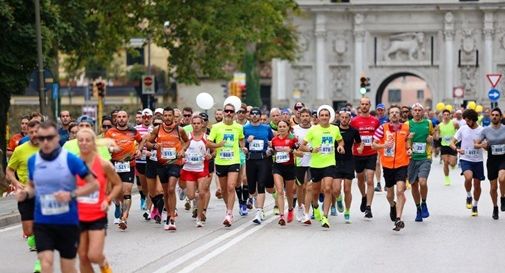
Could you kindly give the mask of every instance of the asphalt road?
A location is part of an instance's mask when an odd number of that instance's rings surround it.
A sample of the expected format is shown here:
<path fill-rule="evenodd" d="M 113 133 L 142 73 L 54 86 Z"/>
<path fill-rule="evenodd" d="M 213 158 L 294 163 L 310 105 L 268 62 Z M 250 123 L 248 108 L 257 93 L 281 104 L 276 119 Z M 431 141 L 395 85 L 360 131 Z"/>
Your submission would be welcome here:
<path fill-rule="evenodd" d="M 501 212 L 499 221 L 491 220 L 492 206 L 488 192 L 489 186 L 488 181 L 483 182 L 483 191 L 479 207 L 479 217 L 472 217 L 465 205 L 465 192 L 462 179 L 457 170 L 451 172 L 453 184 L 448 187 L 443 185 L 442 167 L 435 158 L 429 181 L 430 186 L 428 200 L 431 216 L 422 223 L 414 223 L 415 207 L 409 190 L 407 194 L 407 203 L 404 215 L 406 228 L 399 232 L 392 231 L 393 225 L 388 216 L 389 210 L 384 193 L 376 193 L 372 208 L 374 215 L 373 220 L 365 220 L 359 209 L 360 196 L 354 184 L 353 191 L 355 198 L 351 211 L 352 224 L 345 224 L 342 214 L 330 218 L 331 228 L 324 231 L 317 223 L 307 226 L 294 222 L 282 228 L 277 223 L 277 218 L 271 215 L 272 197 L 267 197 L 268 211 L 267 221 L 260 225 L 251 224 L 253 214 L 242 218 L 235 209 L 235 222 L 231 228 L 224 228 L 221 223 L 224 216 L 224 203 L 220 200 L 212 199 L 208 212 L 207 226 L 196 229 L 190 213 L 184 210 L 182 202 L 178 202 L 179 217 L 176 232 L 165 232 L 160 225 L 142 220 L 137 194 L 135 197 L 127 231 L 122 233 L 113 225 L 109 227 L 105 251 L 114 271 L 122 273 L 135 272 L 280 272 L 456 272 L 505 272 L 505 261 L 501 256 L 505 251 L 505 214 Z M 0 272 L 31 272 L 35 254 L 29 252 L 21 234 L 20 225 L 0 229 L 0 251 L 3 261 L 0 265 Z"/>

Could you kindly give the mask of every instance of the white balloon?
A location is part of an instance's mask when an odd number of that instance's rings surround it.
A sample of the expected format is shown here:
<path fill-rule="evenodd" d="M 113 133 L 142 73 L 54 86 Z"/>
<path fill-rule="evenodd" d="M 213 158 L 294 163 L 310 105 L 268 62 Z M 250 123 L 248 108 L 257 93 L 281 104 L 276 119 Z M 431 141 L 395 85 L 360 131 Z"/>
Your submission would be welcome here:
<path fill-rule="evenodd" d="M 202 109 L 207 110 L 211 109 L 214 105 L 214 100 L 212 96 L 208 93 L 204 92 L 200 93 L 199 93 L 196 98 L 196 104 Z"/>
<path fill-rule="evenodd" d="M 330 113 L 330 118 L 329 122 L 332 123 L 334 121 L 335 117 L 335 112 L 333 108 L 331 106 L 327 105 L 322 105 L 318 108 L 317 113 L 318 117 L 320 112 L 323 109 L 327 109 Z"/>
<path fill-rule="evenodd" d="M 226 104 L 230 104 L 234 105 L 235 111 L 236 112 L 240 110 L 242 102 L 241 101 L 239 97 L 235 96 L 230 96 L 226 98 L 223 105 L 224 107 Z"/>

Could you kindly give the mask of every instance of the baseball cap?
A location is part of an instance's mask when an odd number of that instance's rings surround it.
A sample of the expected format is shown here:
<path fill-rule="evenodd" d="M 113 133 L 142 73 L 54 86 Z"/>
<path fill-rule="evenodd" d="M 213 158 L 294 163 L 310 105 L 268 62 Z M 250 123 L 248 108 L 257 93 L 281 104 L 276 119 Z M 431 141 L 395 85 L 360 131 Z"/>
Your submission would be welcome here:
<path fill-rule="evenodd" d="M 281 114 L 290 114 L 290 111 L 286 108 L 281 110 Z"/>
<path fill-rule="evenodd" d="M 207 116 L 209 115 L 204 112 L 200 112 L 202 113 L 199 113 L 199 115 L 204 121 L 208 121 L 209 117 Z"/>
<path fill-rule="evenodd" d="M 385 105 L 381 103 L 379 104 L 377 104 L 376 109 L 383 109 L 384 110 L 385 109 Z"/>
<path fill-rule="evenodd" d="M 163 110 L 164 112 L 163 108 L 156 108 L 154 113 L 157 114 L 157 113 L 162 114 L 163 114 Z"/>
<path fill-rule="evenodd" d="M 86 115 L 84 115 L 80 116 L 77 120 L 77 123 L 85 122 L 91 125 L 92 126 L 94 126 L 94 121 L 91 117 Z"/>
<path fill-rule="evenodd" d="M 142 116 L 152 116 L 153 114 L 152 110 L 148 109 L 150 108 L 144 108 L 146 109 L 142 110 Z"/>
<path fill-rule="evenodd" d="M 252 108 L 250 112 L 250 114 L 262 115 L 261 114 L 261 110 L 258 108 Z"/>

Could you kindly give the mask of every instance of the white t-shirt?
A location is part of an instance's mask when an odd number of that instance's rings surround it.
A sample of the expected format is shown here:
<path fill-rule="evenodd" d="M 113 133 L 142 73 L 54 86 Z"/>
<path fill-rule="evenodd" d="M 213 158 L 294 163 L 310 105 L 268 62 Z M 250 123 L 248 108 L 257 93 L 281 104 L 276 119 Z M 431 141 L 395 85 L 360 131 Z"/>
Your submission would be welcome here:
<path fill-rule="evenodd" d="M 480 139 L 480 137 L 483 127 L 479 126 L 475 129 L 471 129 L 468 125 L 463 125 L 465 126 L 460 127 L 456 133 L 454 137 L 456 140 L 461 141 L 461 147 L 464 151 L 464 155 L 460 155 L 460 159 L 473 162 L 483 162 L 483 154 L 482 149 L 478 149 L 474 148 L 475 139 L 476 140 Z"/>
<path fill-rule="evenodd" d="M 293 127 L 293 133 L 298 140 L 300 145 L 305 137 L 305 136 L 310 128 L 303 128 L 299 126 L 301 125 L 296 125 L 294 126 Z M 296 166 L 303 167 L 308 167 L 310 166 L 310 162 L 311 154 L 309 153 L 304 153 L 303 157 L 295 157 L 295 160 Z M 310 144 L 307 145 L 310 146 Z"/>

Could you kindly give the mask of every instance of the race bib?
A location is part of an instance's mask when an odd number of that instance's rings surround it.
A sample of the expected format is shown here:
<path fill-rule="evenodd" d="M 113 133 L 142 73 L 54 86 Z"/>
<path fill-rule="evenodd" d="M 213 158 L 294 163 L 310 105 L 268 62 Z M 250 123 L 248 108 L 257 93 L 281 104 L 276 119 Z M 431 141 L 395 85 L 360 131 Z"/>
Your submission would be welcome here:
<path fill-rule="evenodd" d="M 77 197 L 77 201 L 80 203 L 85 204 L 97 204 L 99 200 L 99 191 L 96 191 L 88 195 L 82 196 Z"/>
<path fill-rule="evenodd" d="M 234 152 L 231 150 L 221 150 L 219 154 L 220 159 L 225 160 L 229 160 L 233 159 L 234 155 Z"/>
<path fill-rule="evenodd" d="M 167 160 L 169 160 L 176 159 L 177 154 L 176 153 L 176 149 L 174 148 L 162 148 L 161 151 L 161 158 Z"/>
<path fill-rule="evenodd" d="M 194 164 L 199 163 L 203 161 L 203 156 L 199 155 L 201 154 L 190 153 L 192 154 L 187 154 L 186 157 L 187 162 L 190 163 Z"/>
<path fill-rule="evenodd" d="M 288 152 L 276 152 L 275 157 L 276 164 L 277 163 L 284 163 L 289 161 L 290 157 Z"/>
<path fill-rule="evenodd" d="M 450 143 L 452 139 L 452 137 L 448 136 L 446 137 L 444 137 L 443 140 L 445 143 Z"/>
<path fill-rule="evenodd" d="M 361 140 L 365 147 L 366 146 L 372 146 L 372 136 L 361 136 Z"/>
<path fill-rule="evenodd" d="M 384 148 L 384 156 L 387 157 L 394 157 L 395 153 L 395 145 L 392 146 L 394 147 L 388 148 Z"/>
<path fill-rule="evenodd" d="M 250 143 L 249 147 L 251 151 L 263 151 L 264 145 L 264 140 L 259 140 L 255 139 Z"/>
<path fill-rule="evenodd" d="M 334 146 L 332 145 L 321 145 L 320 149 L 320 153 L 323 154 L 331 154 L 333 151 Z"/>
<path fill-rule="evenodd" d="M 47 194 L 45 195 L 41 195 L 40 197 L 41 209 L 42 215 L 46 215 L 46 216 L 63 214 L 68 212 L 69 211 L 69 207 L 68 203 L 63 203 L 56 200 L 53 194 Z"/>
<path fill-rule="evenodd" d="M 414 142 L 412 148 L 413 153 L 422 154 L 424 154 L 426 151 L 426 143 L 422 143 Z"/>
<path fill-rule="evenodd" d="M 471 148 L 466 148 L 465 151 L 465 155 L 472 156 L 470 157 L 475 157 L 479 156 L 480 152 L 480 150 L 479 149 Z"/>
<path fill-rule="evenodd" d="M 495 145 L 491 145 L 491 154 L 494 155 L 504 155 L 505 153 L 505 144 L 497 144 Z"/>
<path fill-rule="evenodd" d="M 115 162 L 114 164 L 116 172 L 119 173 L 130 172 L 130 163 L 128 162 Z"/>
<path fill-rule="evenodd" d="M 157 150 L 152 150 L 151 153 L 151 155 L 149 159 L 152 161 L 157 161 Z"/>

